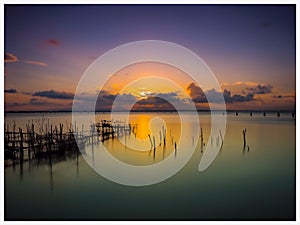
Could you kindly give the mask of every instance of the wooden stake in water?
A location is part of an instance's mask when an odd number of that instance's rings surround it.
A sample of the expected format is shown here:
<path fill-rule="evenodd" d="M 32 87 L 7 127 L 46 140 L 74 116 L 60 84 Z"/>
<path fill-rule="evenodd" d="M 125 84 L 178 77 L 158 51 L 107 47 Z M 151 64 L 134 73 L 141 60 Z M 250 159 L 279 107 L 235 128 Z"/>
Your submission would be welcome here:
<path fill-rule="evenodd" d="M 246 130 L 247 132 L 246 128 L 242 131 L 243 133 L 243 141 L 244 145 L 243 143 L 243 148 L 247 147 L 246 146 Z"/>
<path fill-rule="evenodd" d="M 149 133 L 148 135 L 150 142 L 151 145 L 150 150 L 152 150 L 153 144 Z"/>

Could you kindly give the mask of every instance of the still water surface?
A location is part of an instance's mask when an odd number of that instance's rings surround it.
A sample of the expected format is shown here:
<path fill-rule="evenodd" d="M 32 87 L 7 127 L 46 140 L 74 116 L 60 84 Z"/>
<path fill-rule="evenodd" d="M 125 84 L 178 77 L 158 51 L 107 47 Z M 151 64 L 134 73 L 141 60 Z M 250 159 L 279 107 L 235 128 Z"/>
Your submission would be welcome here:
<path fill-rule="evenodd" d="M 97 174 L 87 163 L 80 154 L 67 154 L 53 159 L 51 168 L 48 159 L 33 159 L 30 163 L 24 162 L 22 166 L 18 165 L 5 167 L 5 217 L 9 220 L 47 219 L 58 220 L 111 220 L 148 219 L 163 220 L 167 219 L 206 220 L 295 220 L 295 119 L 289 114 L 283 114 L 278 118 L 275 113 L 270 113 L 265 117 L 260 113 L 254 113 L 251 118 L 248 113 L 240 113 L 238 117 L 231 113 L 227 114 L 227 126 L 222 149 L 210 167 L 202 172 L 197 171 L 199 163 L 206 146 L 201 149 L 200 143 L 194 143 L 197 137 L 193 137 L 193 133 L 186 133 L 180 137 L 182 126 L 192 127 L 196 125 L 191 121 L 185 124 L 181 124 L 177 113 L 132 113 L 129 122 L 137 124 L 137 132 L 128 136 L 123 136 L 127 141 L 139 139 L 142 147 L 149 148 L 150 144 L 148 134 L 154 135 L 158 143 L 160 138 L 154 125 L 149 127 L 149 122 L 154 118 L 159 117 L 163 119 L 166 130 L 166 146 L 157 145 L 155 158 L 152 151 L 145 151 L 141 152 L 126 148 L 118 139 L 105 141 L 104 144 L 112 155 L 121 161 L 135 165 L 148 165 L 162 161 L 167 157 L 175 157 L 174 143 L 183 138 L 187 146 L 196 146 L 196 150 L 191 159 L 177 174 L 165 181 L 154 185 L 139 187 L 125 186 L 110 181 Z M 5 123 L 12 127 L 14 120 L 17 126 L 26 129 L 26 123 L 35 122 L 37 130 L 41 128 L 40 123 L 44 117 L 44 125 L 48 124 L 57 125 L 62 122 L 66 131 L 72 119 L 70 113 L 23 114 L 19 113 L 5 114 Z M 208 113 L 199 113 L 199 119 L 203 130 L 204 144 L 208 141 L 210 130 L 210 118 Z M 243 149 L 242 129 L 247 129 L 247 144 L 250 148 Z M 109 119 L 109 114 L 98 113 L 95 120 Z M 89 127 L 89 122 L 82 120 L 77 125 L 81 130 L 84 122 L 84 130 Z M 120 120 L 124 119 L 120 113 Z M 89 146 L 86 151 L 91 151 Z"/>

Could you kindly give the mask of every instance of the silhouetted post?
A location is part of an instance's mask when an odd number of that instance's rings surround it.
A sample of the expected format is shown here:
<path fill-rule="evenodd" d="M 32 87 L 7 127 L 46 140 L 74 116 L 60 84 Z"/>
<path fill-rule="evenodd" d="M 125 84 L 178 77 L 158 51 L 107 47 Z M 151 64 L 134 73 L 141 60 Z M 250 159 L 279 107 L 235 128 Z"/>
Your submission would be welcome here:
<path fill-rule="evenodd" d="M 151 146 L 150 150 L 151 148 L 152 150 L 153 144 L 149 133 L 148 135 L 150 142 Z"/>
<path fill-rule="evenodd" d="M 280 112 L 278 112 L 277 115 L 277 117 L 280 117 Z"/>
<path fill-rule="evenodd" d="M 201 147 L 201 151 L 203 148 L 203 144 L 204 146 L 203 139 L 203 131 L 201 127 L 200 131 L 200 135 Z"/>
<path fill-rule="evenodd" d="M 175 141 L 175 158 L 177 155 L 177 145 Z"/>
<path fill-rule="evenodd" d="M 155 161 L 156 148 L 155 139 L 154 135 L 153 137 L 154 151 L 153 158 Z"/>
<path fill-rule="evenodd" d="M 247 147 L 246 146 L 246 127 L 243 131 L 243 141 L 244 143 L 243 148 Z"/>
<path fill-rule="evenodd" d="M 266 115 L 265 111 L 263 114 L 264 118 Z"/>
<path fill-rule="evenodd" d="M 252 117 L 252 112 L 250 112 L 250 116 Z"/>
<path fill-rule="evenodd" d="M 292 115 L 293 119 L 295 115 L 293 111 Z"/>
<path fill-rule="evenodd" d="M 238 116 L 238 112 L 236 112 L 236 116 Z"/>

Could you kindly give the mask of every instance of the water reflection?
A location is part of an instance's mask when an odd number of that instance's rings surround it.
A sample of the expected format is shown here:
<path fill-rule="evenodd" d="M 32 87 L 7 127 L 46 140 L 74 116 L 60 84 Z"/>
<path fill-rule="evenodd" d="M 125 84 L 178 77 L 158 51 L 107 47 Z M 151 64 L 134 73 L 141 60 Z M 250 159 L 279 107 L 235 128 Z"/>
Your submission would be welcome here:
<path fill-rule="evenodd" d="M 81 154 L 91 154 L 93 161 L 97 159 L 99 139 L 93 138 L 84 143 L 86 153 L 73 149 L 62 154 L 56 153 L 27 157 L 26 151 L 22 160 L 5 159 L 5 213 L 7 218 L 22 219 L 152 219 L 197 219 L 201 220 L 236 219 L 295 219 L 295 120 L 292 116 L 281 113 L 280 118 L 275 114 L 254 114 L 250 118 L 249 113 L 245 114 L 239 113 L 237 118 L 233 112 L 228 118 L 227 133 L 212 137 L 209 141 L 210 131 L 209 117 L 200 114 L 203 142 L 201 146 L 201 133 L 197 143 L 193 133 L 183 134 L 188 146 L 196 146 L 196 151 L 189 163 L 175 176 L 164 182 L 152 186 L 136 188 L 119 185 L 104 179 L 92 170 L 84 160 Z M 116 138 L 107 140 L 103 143 L 112 155 L 122 161 L 136 165 L 147 165 L 161 161 L 169 157 L 176 159 L 180 154 L 184 154 L 184 150 L 178 148 L 180 126 L 193 126 L 193 123 L 178 126 L 175 114 L 164 114 L 166 123 L 164 136 L 162 126 L 157 127 L 157 131 L 161 130 L 161 139 L 158 131 L 154 134 L 148 131 L 144 134 L 139 133 L 121 136 L 128 143 L 140 139 L 144 140 L 140 145 L 148 147 L 148 151 L 138 151 L 127 148 Z M 222 144 L 221 154 L 206 171 L 199 173 L 197 169 L 206 145 L 205 142 L 214 145 Z M 4 121 L 12 127 L 14 122 L 19 125 L 23 120 L 25 129 L 29 119 L 34 121 L 35 115 L 18 118 L 14 115 L 10 118 L 6 117 Z M 49 116 L 49 124 L 56 124 L 58 128 L 61 121 L 70 121 L 70 115 L 57 114 Z M 139 115 L 132 115 L 132 123 L 137 123 Z M 106 114 L 97 115 L 97 119 L 108 119 Z M 66 131 L 72 127 L 65 122 L 63 127 Z M 44 133 L 48 122 L 48 119 L 44 119 Z M 157 113 L 143 118 L 156 117 Z M 83 129 L 81 124 L 77 123 L 77 128 Z M 90 124 L 88 123 L 83 125 L 87 130 Z M 244 145 L 243 130 L 246 132 Z M 24 207 L 25 202 L 28 207 Z"/>

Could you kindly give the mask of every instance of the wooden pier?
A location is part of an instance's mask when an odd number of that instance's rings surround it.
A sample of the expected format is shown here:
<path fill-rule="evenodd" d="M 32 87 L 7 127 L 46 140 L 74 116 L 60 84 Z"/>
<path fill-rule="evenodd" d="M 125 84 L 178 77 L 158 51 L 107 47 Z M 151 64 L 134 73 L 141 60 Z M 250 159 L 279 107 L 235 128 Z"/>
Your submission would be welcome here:
<path fill-rule="evenodd" d="M 50 125 L 46 126 L 46 132 L 40 132 L 44 129 L 35 129 L 35 124 L 26 125 L 27 130 L 23 130 L 20 128 L 16 129 L 15 123 L 11 131 L 8 125 L 5 126 L 4 135 L 4 154 L 5 160 L 10 159 L 16 160 L 17 159 L 21 160 L 35 158 L 46 155 L 50 156 L 55 153 L 63 154 L 68 151 L 78 151 L 78 148 L 87 144 L 93 144 L 96 142 L 104 141 L 125 135 L 129 135 L 136 132 L 137 125 L 129 124 L 119 121 L 112 122 L 112 121 L 103 120 L 99 123 L 91 124 L 89 130 L 84 130 L 83 124 L 80 132 L 77 126 L 70 126 L 65 132 L 63 124 L 59 124 L 59 127 Z"/>

